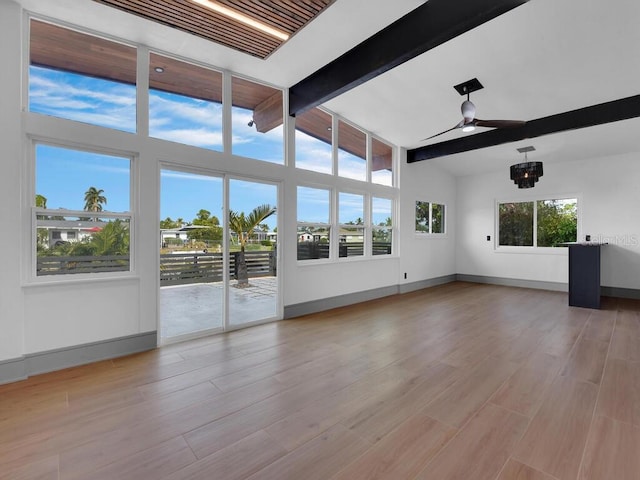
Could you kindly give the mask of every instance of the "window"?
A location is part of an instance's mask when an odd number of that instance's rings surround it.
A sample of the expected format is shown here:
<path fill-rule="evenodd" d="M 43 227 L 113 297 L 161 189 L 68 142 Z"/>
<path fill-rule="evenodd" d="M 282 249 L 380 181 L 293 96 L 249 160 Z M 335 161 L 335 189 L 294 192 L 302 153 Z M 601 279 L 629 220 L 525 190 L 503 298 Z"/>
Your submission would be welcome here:
<path fill-rule="evenodd" d="M 392 252 L 392 231 L 393 227 L 392 204 L 392 199 L 372 197 L 372 204 L 372 255 L 390 255 Z"/>
<path fill-rule="evenodd" d="M 37 276 L 126 271 L 130 271 L 130 231 L 131 219 L 130 206 L 131 162 L 130 158 L 39 144 L 35 147 L 36 159 L 36 196 L 34 210 L 35 238 L 37 257 L 35 269 Z"/>
<path fill-rule="evenodd" d="M 442 204 L 431 203 L 431 233 L 438 234 L 445 234 L 445 206 Z"/>
<path fill-rule="evenodd" d="M 284 164 L 283 91 L 236 77 L 232 77 L 232 154 L 279 164 Z"/>
<path fill-rule="evenodd" d="M 554 199 L 524 202 L 515 202 L 499 203 L 498 212 L 499 246 L 553 247 L 565 242 L 575 242 L 577 238 L 577 198 Z"/>
<path fill-rule="evenodd" d="M 391 146 L 377 139 L 373 138 L 372 141 L 372 182 L 383 185 L 392 186 L 393 184 L 393 150 Z"/>
<path fill-rule="evenodd" d="M 366 134 L 360 130 L 342 121 L 338 121 L 338 175 L 344 177 L 362 181 L 367 181 L 366 142 Z"/>
<path fill-rule="evenodd" d="M 415 222 L 415 229 L 416 233 L 433 234 L 446 234 L 445 224 L 446 218 L 445 212 L 446 206 L 442 204 L 420 201 L 416 201 Z"/>
<path fill-rule="evenodd" d="M 135 48 L 33 19 L 30 23 L 29 111 L 105 127 L 131 132 L 136 132 L 136 69 L 137 53 Z"/>
<path fill-rule="evenodd" d="M 499 245 L 504 246 L 534 246 L 533 234 L 534 202 L 514 202 L 512 203 L 501 203 L 499 206 Z"/>
<path fill-rule="evenodd" d="M 543 200 L 536 202 L 537 216 L 537 247 L 554 247 L 561 243 L 572 242 L 577 242 L 577 199 L 572 199 L 550 200 Z"/>
<path fill-rule="evenodd" d="M 345 257 L 360 256 L 364 255 L 364 196 L 362 195 L 340 192 L 338 199 L 339 243 L 339 257 Z"/>
<path fill-rule="evenodd" d="M 149 70 L 149 135 L 153 137 L 218 151 L 223 151 L 222 120 L 222 73 L 160 55 L 151 52 Z"/>
<path fill-rule="evenodd" d="M 296 159 L 295 163 L 296 167 L 322 173 L 333 174 L 332 137 L 332 116 L 320 109 L 316 107 L 296 116 L 295 121 L 296 128 L 295 133 L 295 145 Z"/>
<path fill-rule="evenodd" d="M 331 196 L 331 190 L 297 186 L 297 260 L 325 259 L 330 258 L 331 226 L 330 218 Z"/>

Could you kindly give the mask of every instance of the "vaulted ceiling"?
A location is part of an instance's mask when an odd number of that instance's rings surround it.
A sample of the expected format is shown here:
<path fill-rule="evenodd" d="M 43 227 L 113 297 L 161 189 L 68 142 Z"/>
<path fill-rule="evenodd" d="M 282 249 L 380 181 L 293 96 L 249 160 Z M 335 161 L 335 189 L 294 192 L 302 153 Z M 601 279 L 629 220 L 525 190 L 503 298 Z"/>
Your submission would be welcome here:
<path fill-rule="evenodd" d="M 394 143 L 409 148 L 461 138 L 467 134 L 457 130 L 427 142 L 422 139 L 455 125 L 460 119 L 460 104 L 463 99 L 452 86 L 477 76 L 485 88 L 472 94 L 479 118 L 531 120 L 640 94 L 640 66 L 636 51 L 640 41 L 640 3 L 635 0 L 617 0 L 609 3 L 598 0 L 533 0 L 450 40 L 326 102 L 327 107 Z M 336 0 L 264 59 L 214 42 L 95 1 L 59 0 L 18 0 L 28 10 L 111 35 L 148 45 L 156 49 L 190 58 L 285 87 L 294 85 L 425 2 L 420 0 Z M 502 169 L 518 158 L 516 148 L 530 144 L 536 146 L 535 159 L 547 162 L 578 160 L 640 151 L 636 132 L 640 131 L 640 119 L 632 119 L 518 141 L 429 160 L 458 176 Z M 307 3 L 315 2 L 279 2 L 264 0 L 260 2 L 221 2 L 229 5 Z"/>

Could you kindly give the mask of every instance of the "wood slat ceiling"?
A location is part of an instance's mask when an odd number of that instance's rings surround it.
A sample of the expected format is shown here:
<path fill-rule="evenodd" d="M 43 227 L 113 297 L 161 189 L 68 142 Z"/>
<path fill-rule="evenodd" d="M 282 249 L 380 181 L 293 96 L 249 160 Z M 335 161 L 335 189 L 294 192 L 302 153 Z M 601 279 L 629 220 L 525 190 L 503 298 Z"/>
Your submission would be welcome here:
<path fill-rule="evenodd" d="M 269 35 L 188 0 L 93 0 L 95 1 L 189 33 L 263 59 L 269 56 L 284 42 Z M 292 36 L 336 0 L 216 0 L 219 4 L 232 9 L 265 24 L 282 31 Z"/>

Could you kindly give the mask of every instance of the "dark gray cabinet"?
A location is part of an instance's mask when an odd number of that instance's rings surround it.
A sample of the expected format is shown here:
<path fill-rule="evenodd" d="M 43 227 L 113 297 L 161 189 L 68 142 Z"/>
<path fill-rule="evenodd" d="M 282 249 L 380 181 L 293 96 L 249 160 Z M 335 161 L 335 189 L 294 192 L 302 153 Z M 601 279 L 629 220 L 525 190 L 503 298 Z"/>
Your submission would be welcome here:
<path fill-rule="evenodd" d="M 569 251 L 569 305 L 573 306 L 598 309 L 600 308 L 600 273 L 601 251 L 601 244 L 593 243 L 576 243 L 574 244 L 567 244 Z"/>

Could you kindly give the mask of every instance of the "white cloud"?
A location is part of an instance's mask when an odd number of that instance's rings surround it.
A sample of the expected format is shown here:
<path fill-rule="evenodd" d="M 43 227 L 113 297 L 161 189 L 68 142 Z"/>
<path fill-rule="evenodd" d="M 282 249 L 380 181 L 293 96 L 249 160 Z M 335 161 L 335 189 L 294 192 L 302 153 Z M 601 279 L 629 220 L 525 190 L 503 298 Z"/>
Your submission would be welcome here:
<path fill-rule="evenodd" d="M 152 132 L 152 136 L 162 139 L 199 147 L 222 147 L 222 131 L 211 130 L 204 128 L 198 128 L 196 129 L 176 129 L 156 130 Z"/>
<path fill-rule="evenodd" d="M 152 93 L 150 96 L 150 120 L 153 122 L 162 121 L 166 123 L 177 123 L 186 122 L 193 125 L 203 125 L 221 128 L 222 122 L 222 106 L 218 103 L 195 99 L 176 95 Z"/>
<path fill-rule="evenodd" d="M 35 67 L 30 68 L 30 111 L 47 114 L 82 122 L 120 129 L 127 131 L 135 131 L 135 107 L 136 103 L 135 86 L 128 85 Z"/>
<path fill-rule="evenodd" d="M 364 181 L 366 180 L 366 162 L 360 158 L 343 151 L 339 150 L 338 155 L 338 175 L 344 177 Z"/>

